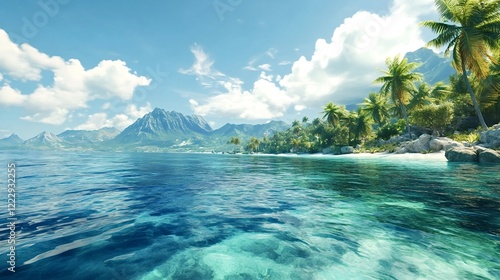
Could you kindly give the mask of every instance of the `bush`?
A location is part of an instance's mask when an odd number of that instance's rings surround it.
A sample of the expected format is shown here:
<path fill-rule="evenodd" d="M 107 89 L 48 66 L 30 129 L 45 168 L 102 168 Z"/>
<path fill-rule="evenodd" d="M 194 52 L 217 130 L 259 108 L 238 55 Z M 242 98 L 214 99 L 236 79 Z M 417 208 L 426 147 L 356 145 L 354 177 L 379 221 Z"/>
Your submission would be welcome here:
<path fill-rule="evenodd" d="M 382 139 L 387 140 L 394 136 L 400 135 L 405 129 L 406 125 L 404 120 L 398 120 L 397 122 L 386 124 L 379 128 L 380 129 L 376 132 L 377 136 L 377 139 Z"/>
<path fill-rule="evenodd" d="M 454 111 L 453 104 L 449 102 L 447 102 L 440 104 L 431 104 L 418 109 L 413 112 L 411 117 L 411 121 L 418 126 L 423 127 L 430 128 L 439 133 L 443 134 L 445 128 L 450 125 L 453 119 L 454 115 Z"/>

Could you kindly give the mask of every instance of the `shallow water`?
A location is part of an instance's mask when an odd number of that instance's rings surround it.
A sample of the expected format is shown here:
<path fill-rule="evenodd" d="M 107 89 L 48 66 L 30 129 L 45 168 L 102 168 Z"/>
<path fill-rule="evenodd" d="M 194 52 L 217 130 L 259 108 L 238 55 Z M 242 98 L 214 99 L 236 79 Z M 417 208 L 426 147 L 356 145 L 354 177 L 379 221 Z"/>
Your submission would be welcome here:
<path fill-rule="evenodd" d="M 12 154 L 0 154 L 2 165 L 14 160 L 17 164 L 17 230 L 16 273 L 6 271 L 8 227 L 0 227 L 1 276 L 16 279 L 448 279 L 500 279 L 500 167 L 495 165 L 451 164 L 444 159 L 387 157 L 255 156 L 196 154 L 98 153 L 19 152 Z M 5 222 L 8 214 L 6 210 L 0 212 L 0 219 Z"/>

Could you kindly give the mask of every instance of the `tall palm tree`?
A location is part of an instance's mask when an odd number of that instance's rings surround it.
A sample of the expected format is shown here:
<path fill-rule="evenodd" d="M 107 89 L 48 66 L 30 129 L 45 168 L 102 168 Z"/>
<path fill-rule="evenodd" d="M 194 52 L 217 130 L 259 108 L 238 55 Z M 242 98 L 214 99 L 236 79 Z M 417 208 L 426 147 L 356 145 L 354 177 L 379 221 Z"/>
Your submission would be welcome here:
<path fill-rule="evenodd" d="M 421 25 L 429 28 L 439 36 L 427 43 L 429 46 L 440 47 L 446 46 L 445 54 L 452 54 L 454 68 L 462 75 L 465 82 L 481 125 L 486 130 L 487 126 L 482 115 L 480 108 L 467 76 L 468 70 L 479 79 L 484 79 L 488 74 L 492 60 L 492 51 L 500 47 L 500 0 L 435 0 L 437 8 L 445 22 L 426 21 L 421 23 Z"/>
<path fill-rule="evenodd" d="M 390 118 L 389 107 L 387 103 L 387 100 L 385 96 L 379 93 L 370 93 L 368 97 L 364 99 L 364 103 L 360 104 L 362 106 L 362 111 L 370 116 L 374 122 L 380 126 L 386 123 L 386 121 Z"/>
<path fill-rule="evenodd" d="M 324 114 L 323 118 L 326 118 L 329 123 L 334 127 L 336 127 L 341 124 L 340 123 L 342 119 L 346 114 L 346 110 L 344 106 L 340 106 L 335 104 L 331 102 L 329 102 L 324 108 L 323 114 Z"/>
<path fill-rule="evenodd" d="M 405 106 L 409 99 L 410 93 L 416 90 L 414 83 L 421 81 L 422 75 L 413 71 L 421 65 L 414 62 L 409 63 L 407 58 L 402 58 L 398 55 L 393 58 L 389 58 L 385 61 L 388 68 L 387 72 L 382 70 L 385 75 L 378 78 L 373 82 L 376 83 L 383 84 L 381 88 L 381 94 L 389 95 L 393 103 L 399 107 L 406 123 L 407 130 L 411 138 L 411 133 L 406 106 Z"/>

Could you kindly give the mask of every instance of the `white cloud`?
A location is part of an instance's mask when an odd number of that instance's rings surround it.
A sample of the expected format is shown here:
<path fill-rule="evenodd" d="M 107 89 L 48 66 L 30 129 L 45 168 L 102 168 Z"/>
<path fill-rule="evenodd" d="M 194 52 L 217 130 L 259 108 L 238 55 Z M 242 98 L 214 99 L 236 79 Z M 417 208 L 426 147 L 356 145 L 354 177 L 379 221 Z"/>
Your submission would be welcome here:
<path fill-rule="evenodd" d="M 265 71 L 269 71 L 267 72 L 271 71 L 271 65 L 269 64 L 262 64 L 258 66 L 259 69 Z"/>
<path fill-rule="evenodd" d="M 243 91 L 240 85 L 225 84 L 226 92 L 208 98 L 201 106 L 197 100 L 190 100 L 191 105 L 195 113 L 203 116 L 212 115 L 221 115 L 244 119 L 270 119 L 284 116 L 285 111 L 294 101 L 281 89 L 274 83 L 265 78 L 261 78 L 254 83 L 252 91 Z"/>
<path fill-rule="evenodd" d="M 258 71 L 258 69 L 252 66 L 248 65 L 244 67 L 241 69 L 252 71 Z"/>
<path fill-rule="evenodd" d="M 295 105 L 294 107 L 295 111 L 300 112 L 306 109 L 307 107 L 303 105 Z"/>
<path fill-rule="evenodd" d="M 112 99 L 131 100 L 136 87 L 149 85 L 150 80 L 143 76 L 139 76 L 135 73 L 131 73 L 131 69 L 127 67 L 125 62 L 119 60 L 111 61 L 106 59 L 93 68 L 86 70 L 77 59 L 70 59 L 66 61 L 60 57 L 47 55 L 27 44 L 18 45 L 12 42 L 6 32 L 0 28 L 0 70 L 2 77 L 6 75 L 15 80 L 23 82 L 34 81 L 40 83 L 32 93 L 22 93 L 6 84 L 2 85 L 2 98 L 0 105 L 7 106 L 21 106 L 30 114 L 21 119 L 36 122 L 58 125 L 64 123 L 72 111 L 87 107 L 89 101 L 97 99 Z M 44 70 L 53 73 L 53 84 L 40 84 Z"/>
<path fill-rule="evenodd" d="M 195 113 L 205 116 L 212 115 L 250 119 L 266 119 L 280 117 L 292 106 L 298 113 L 308 108 L 322 106 L 329 101 L 342 104 L 357 103 L 368 94 L 376 77 L 381 75 L 378 69 L 385 69 L 385 61 L 387 57 L 415 50 L 425 45 L 418 23 L 423 20 L 436 17 L 433 0 L 410 1 L 394 0 L 388 14 L 384 15 L 361 11 L 348 18 L 334 30 L 330 40 L 318 39 L 315 45 L 315 50 L 310 58 L 303 56 L 294 62 L 288 75 L 278 76 L 272 81 L 273 77 L 262 73 L 250 90 L 242 90 L 242 83 L 234 84 L 226 80 L 220 83 L 226 90 L 204 100 L 189 100 Z M 270 70 L 270 64 L 254 67 L 258 57 L 251 60 L 245 70 Z M 283 61 L 279 65 L 285 65 L 289 62 Z M 266 53 L 269 57 L 274 58 L 274 53 L 270 55 Z"/>
<path fill-rule="evenodd" d="M 74 128 L 74 129 L 79 130 L 96 130 L 100 129 L 104 127 L 114 127 L 121 131 L 133 123 L 139 118 L 152 111 L 151 105 L 148 103 L 142 107 L 138 107 L 134 104 L 129 104 L 123 113 L 117 114 L 112 117 L 108 118 L 108 114 L 104 112 L 89 115 L 86 122 Z"/>
<path fill-rule="evenodd" d="M 210 88 L 219 87 L 225 83 L 228 82 L 236 84 L 242 84 L 241 80 L 234 78 L 229 77 L 214 68 L 213 67 L 214 61 L 205 53 L 201 47 L 196 44 L 191 47 L 191 51 L 195 57 L 195 61 L 193 65 L 188 69 L 179 69 L 179 73 L 187 75 L 192 75 L 196 76 L 201 85 L 206 88 Z"/>
<path fill-rule="evenodd" d="M 6 84 L 7 85 L 3 85 L 0 89 L 0 105 L 5 105 L 9 106 L 10 105 L 18 105 L 22 104 L 25 100 L 26 96 L 22 95 L 19 91 L 10 87 L 10 85 Z"/>
<path fill-rule="evenodd" d="M 289 65 L 293 62 L 289 61 L 282 61 L 278 63 L 278 65 L 283 66 Z"/>
<path fill-rule="evenodd" d="M 129 100 L 132 98 L 135 88 L 139 86 L 149 86 L 150 80 L 143 76 L 138 76 L 130 72 L 132 70 L 127 67 L 125 62 L 118 60 L 115 61 L 105 60 L 100 62 L 97 66 L 87 71 L 86 74 L 85 84 L 91 95 L 95 98 L 101 98 L 105 99 L 117 97 L 123 100 Z"/>
<path fill-rule="evenodd" d="M 307 104 L 318 105 L 330 101 L 347 104 L 351 102 L 356 102 L 366 95 L 374 79 L 380 75 L 377 69 L 385 67 L 384 61 L 388 57 L 413 51 L 425 45 L 418 23 L 434 12 L 434 0 L 412 1 L 395 0 L 388 15 L 380 15 L 363 11 L 358 12 L 351 17 L 344 20 L 343 24 L 336 28 L 330 42 L 323 39 L 317 40 L 314 53 L 310 59 L 302 57 L 293 64 L 291 73 L 287 75 L 280 81 L 280 85 L 287 89 L 288 94 Z"/>
<path fill-rule="evenodd" d="M 275 56 L 278 52 L 279 51 L 273 48 L 271 48 L 267 50 L 265 54 L 270 57 L 270 58 L 275 59 Z"/>

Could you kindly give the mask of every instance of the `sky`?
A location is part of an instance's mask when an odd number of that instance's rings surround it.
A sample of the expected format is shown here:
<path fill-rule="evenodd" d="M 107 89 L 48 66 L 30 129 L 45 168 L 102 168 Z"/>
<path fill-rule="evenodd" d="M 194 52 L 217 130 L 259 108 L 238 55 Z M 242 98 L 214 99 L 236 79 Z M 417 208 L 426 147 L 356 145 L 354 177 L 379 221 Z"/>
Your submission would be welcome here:
<path fill-rule="evenodd" d="M 322 109 L 330 101 L 340 105 L 358 104 L 371 92 L 380 88 L 372 83 L 385 67 L 385 58 L 417 50 L 434 36 L 417 25 L 421 20 L 438 19 L 433 0 L 365 0 L 343 1 L 319 0 L 304 1 L 294 0 L 148 0 L 142 1 L 120 0 L 27 0 L 22 2 L 10 0 L 0 2 L 0 139 L 15 133 L 25 140 L 45 131 L 58 134 L 68 129 L 96 130 L 105 127 L 115 127 L 121 130 L 156 107 L 189 115 L 202 115 L 214 129 L 229 123 L 263 123 L 273 120 L 282 120 L 289 123 L 307 116 L 311 119 L 321 116 Z"/>

